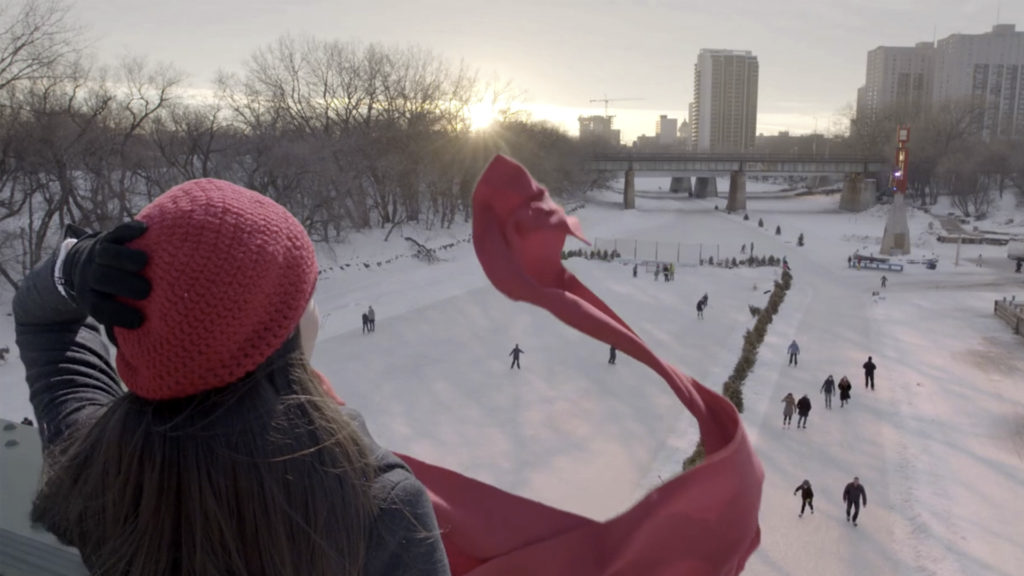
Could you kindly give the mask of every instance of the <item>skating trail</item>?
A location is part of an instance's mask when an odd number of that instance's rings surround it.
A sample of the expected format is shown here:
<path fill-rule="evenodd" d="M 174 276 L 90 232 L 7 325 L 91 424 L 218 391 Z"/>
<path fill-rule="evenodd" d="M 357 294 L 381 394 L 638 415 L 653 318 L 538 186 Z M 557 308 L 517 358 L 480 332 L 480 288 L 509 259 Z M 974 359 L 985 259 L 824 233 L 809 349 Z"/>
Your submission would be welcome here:
<path fill-rule="evenodd" d="M 761 518 L 764 539 L 746 572 L 759 575 L 1016 575 L 1024 562 L 1024 391 L 1024 341 L 991 314 L 993 299 L 1024 293 L 1001 247 L 973 248 L 964 260 L 983 252 L 986 267 L 952 266 L 955 246 L 937 244 L 926 229 L 931 216 L 911 210 L 910 223 L 915 255 L 938 254 L 939 270 L 910 266 L 901 274 L 891 273 L 883 298 L 872 296 L 882 273 L 848 270 L 845 257 L 856 249 L 872 250 L 879 243 L 886 216 L 881 207 L 854 216 L 837 211 L 838 197 L 758 199 L 755 183 L 748 183 L 750 221 L 713 209 L 725 200 L 639 198 L 637 211 L 621 211 L 614 195 L 596 195 L 579 215 L 587 236 L 718 244 L 721 256 L 740 256 L 740 244 L 756 243 L 756 253 L 788 257 L 796 281 L 768 334 L 746 386 L 744 420 L 767 471 Z M 313 361 L 351 405 L 363 411 L 376 437 L 387 446 L 427 458 L 514 491 L 597 519 L 613 516 L 662 479 L 677 473 L 696 440 L 696 424 L 657 377 L 620 352 L 616 366 L 607 365 L 607 346 L 567 328 L 544 311 L 505 299 L 486 283 L 469 243 L 444 252 L 445 262 L 430 266 L 406 258 L 385 266 L 324 273 L 316 290 L 324 325 Z M 763 305 L 779 269 L 677 268 L 675 283 L 632 277 L 631 266 L 574 259 L 566 265 L 624 318 L 662 357 L 718 390 L 739 354 L 744 331 L 753 324 L 747 305 Z M 0 416 L 16 421 L 31 413 L 16 350 L 0 368 Z M 850 407 L 826 411 L 818 388 L 829 373 L 849 376 L 855 386 Z M 855 474 L 866 484 L 869 502 L 856 529 L 845 522 L 840 491 Z M 806 429 L 781 429 L 782 395 L 808 393 L 814 405 Z M 804 477 L 814 483 L 816 514 L 797 518 L 800 502 L 792 491 Z M 861 365 L 870 353 L 878 365 L 876 391 L 864 392 Z M 358 316 L 372 303 L 377 313 L 377 332 L 362 336 Z M 799 367 L 786 367 L 786 346 L 795 337 L 802 347 Z M 509 370 L 509 351 L 517 341 L 525 351 L 521 370 Z M 10 317 L 0 315 L 0 345 L 14 343 Z M 706 291 L 711 299 L 703 320 L 696 319 L 695 302 Z M 795 246 L 802 231 L 807 245 Z"/>

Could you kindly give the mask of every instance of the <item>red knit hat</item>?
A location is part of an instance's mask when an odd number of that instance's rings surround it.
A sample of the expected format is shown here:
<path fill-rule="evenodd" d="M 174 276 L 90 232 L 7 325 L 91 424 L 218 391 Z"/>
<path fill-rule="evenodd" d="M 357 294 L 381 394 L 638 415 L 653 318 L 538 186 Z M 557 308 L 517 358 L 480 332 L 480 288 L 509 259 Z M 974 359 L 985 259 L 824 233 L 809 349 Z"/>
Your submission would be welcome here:
<path fill-rule="evenodd" d="M 190 180 L 167 191 L 141 211 L 137 218 L 147 224 L 147 232 L 129 245 L 147 252 L 150 259 L 144 273 L 152 285 L 151 296 L 138 304 L 146 320 L 139 330 L 114 328 L 118 345 L 117 370 L 128 388 L 139 396 L 153 400 L 177 398 L 228 385 L 254 370 L 285 342 L 294 331 L 313 293 L 318 270 L 314 248 L 303 226 L 282 206 L 258 193 L 219 179 Z"/>

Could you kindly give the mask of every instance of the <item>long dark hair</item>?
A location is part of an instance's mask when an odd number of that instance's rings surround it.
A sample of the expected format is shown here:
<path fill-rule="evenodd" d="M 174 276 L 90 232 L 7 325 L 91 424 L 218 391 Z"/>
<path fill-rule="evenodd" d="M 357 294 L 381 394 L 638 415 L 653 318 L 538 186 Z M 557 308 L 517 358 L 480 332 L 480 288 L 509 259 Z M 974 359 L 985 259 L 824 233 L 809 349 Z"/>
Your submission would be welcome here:
<path fill-rule="evenodd" d="M 297 334 L 250 375 L 231 385 L 183 399 L 153 402 L 129 393 L 117 398 L 95 422 L 70 434 L 66 441 L 47 452 L 42 484 L 31 515 L 64 542 L 78 548 L 92 574 L 106 576 L 232 576 L 355 575 L 361 573 L 375 509 L 370 491 L 374 473 L 372 461 L 359 433 L 324 391 L 304 358 Z"/>

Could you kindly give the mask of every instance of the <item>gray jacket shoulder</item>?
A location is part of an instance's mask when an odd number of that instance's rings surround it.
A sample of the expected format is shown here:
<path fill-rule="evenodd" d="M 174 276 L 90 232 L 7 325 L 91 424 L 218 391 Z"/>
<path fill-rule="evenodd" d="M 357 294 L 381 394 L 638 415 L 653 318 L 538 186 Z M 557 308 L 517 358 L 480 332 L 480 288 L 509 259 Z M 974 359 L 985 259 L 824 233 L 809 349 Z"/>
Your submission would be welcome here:
<path fill-rule="evenodd" d="M 342 412 L 352 421 L 363 436 L 374 461 L 377 473 L 371 490 L 378 510 L 366 558 L 365 575 L 370 576 L 400 574 L 414 576 L 428 576 L 449 575 L 450 571 L 433 507 L 426 489 L 415 477 L 407 465 L 391 452 L 381 447 L 372 437 L 361 414 L 352 408 L 343 407 Z"/>

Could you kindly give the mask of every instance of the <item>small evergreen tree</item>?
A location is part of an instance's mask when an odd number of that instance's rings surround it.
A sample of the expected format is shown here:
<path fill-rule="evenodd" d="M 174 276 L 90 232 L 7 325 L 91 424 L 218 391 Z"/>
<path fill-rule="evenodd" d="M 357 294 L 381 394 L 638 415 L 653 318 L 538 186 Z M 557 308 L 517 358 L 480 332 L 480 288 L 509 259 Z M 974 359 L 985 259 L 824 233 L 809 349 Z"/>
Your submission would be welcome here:
<path fill-rule="evenodd" d="M 747 213 L 745 213 L 743 219 L 745 221 L 749 221 L 749 214 Z"/>

